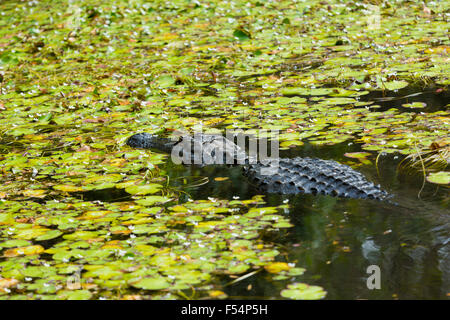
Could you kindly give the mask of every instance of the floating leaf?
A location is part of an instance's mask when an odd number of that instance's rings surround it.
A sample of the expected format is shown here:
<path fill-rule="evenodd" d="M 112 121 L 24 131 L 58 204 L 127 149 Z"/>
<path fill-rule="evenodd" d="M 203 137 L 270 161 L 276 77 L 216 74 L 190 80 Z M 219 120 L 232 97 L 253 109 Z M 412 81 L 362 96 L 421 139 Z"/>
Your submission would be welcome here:
<path fill-rule="evenodd" d="M 264 267 L 266 270 L 267 271 L 271 273 L 278 273 L 282 271 L 288 271 L 290 268 L 288 264 L 283 262 L 275 262 L 265 265 Z"/>
<path fill-rule="evenodd" d="M 45 197 L 46 190 L 43 190 L 31 189 L 29 190 L 25 190 L 22 192 L 24 196 L 29 197 L 41 198 Z"/>
<path fill-rule="evenodd" d="M 148 185 L 130 186 L 125 188 L 125 191 L 133 195 L 144 195 L 149 194 L 156 193 L 160 191 L 162 187 L 160 184 L 146 184 Z"/>
<path fill-rule="evenodd" d="M 351 158 L 360 159 L 366 159 L 369 155 L 370 157 L 371 153 L 365 152 L 353 152 L 349 153 L 345 153 L 344 156 Z"/>
<path fill-rule="evenodd" d="M 11 224 L 15 222 L 15 221 L 12 215 L 8 213 L 0 213 L 0 225 L 2 225 Z"/>
<path fill-rule="evenodd" d="M 10 278 L 12 279 L 4 278 L 0 278 L 0 291 L 1 293 L 2 289 L 9 288 L 15 286 L 20 282 L 16 279 Z"/>
<path fill-rule="evenodd" d="M 289 88 L 285 88 L 281 89 L 281 94 L 285 95 L 286 96 L 303 95 L 308 96 L 320 96 L 329 94 L 333 92 L 333 88 L 313 88 L 293 87 L 287 87 Z"/>
<path fill-rule="evenodd" d="M 209 291 L 208 293 L 211 298 L 220 299 L 224 299 L 228 297 L 227 294 L 222 291 L 218 290 L 211 290 L 213 291 Z"/>
<path fill-rule="evenodd" d="M 232 274 L 238 274 L 242 273 L 246 271 L 250 268 L 250 266 L 242 263 L 234 265 L 230 267 L 229 267 L 227 271 Z"/>
<path fill-rule="evenodd" d="M 91 298 L 92 297 L 92 293 L 88 290 L 67 290 L 63 291 L 59 291 L 58 294 L 58 299 L 75 300 L 87 300 Z"/>
<path fill-rule="evenodd" d="M 312 286 L 302 283 L 296 283 L 288 285 L 288 289 L 281 290 L 281 296 L 287 298 L 299 300 L 316 300 L 324 298 L 326 296 L 326 292 L 321 287 L 317 286 Z"/>
<path fill-rule="evenodd" d="M 36 132 L 35 129 L 29 128 L 17 128 L 9 131 L 7 131 L 7 134 L 15 136 L 18 136 L 32 134 Z"/>
<path fill-rule="evenodd" d="M 160 196 L 147 196 L 147 197 L 134 201 L 137 203 L 141 205 L 148 206 L 154 205 L 156 203 L 164 203 L 170 201 L 171 199 L 170 197 Z"/>
<path fill-rule="evenodd" d="M 161 88 L 163 88 L 171 86 L 175 84 L 175 80 L 172 76 L 168 75 L 163 75 L 158 78 L 157 83 Z"/>
<path fill-rule="evenodd" d="M 4 252 L 4 256 L 7 257 L 13 257 L 21 255 L 33 255 L 42 253 L 44 250 L 43 246 L 38 245 L 34 245 L 32 246 L 22 247 L 11 249 L 9 249 Z"/>
<path fill-rule="evenodd" d="M 58 230 L 51 230 L 35 238 L 36 241 L 41 241 L 53 239 L 58 237 L 63 234 L 62 233 L 62 232 Z"/>
<path fill-rule="evenodd" d="M 395 81 L 384 82 L 383 85 L 385 89 L 392 91 L 404 88 L 404 87 L 408 86 L 409 83 L 407 81 L 401 80 L 393 80 Z"/>
<path fill-rule="evenodd" d="M 82 216 L 81 215 L 78 219 L 88 220 L 101 218 L 112 212 L 113 211 L 101 210 L 95 210 L 93 211 L 89 211 L 85 212 Z"/>
<path fill-rule="evenodd" d="M 26 240 L 28 240 L 36 238 L 48 232 L 50 229 L 45 228 L 41 227 L 36 227 L 32 228 L 20 230 L 16 233 L 15 238 Z"/>
<path fill-rule="evenodd" d="M 215 177 L 214 180 L 219 182 L 228 180 L 230 178 L 226 177 Z"/>
<path fill-rule="evenodd" d="M 357 101 L 356 99 L 350 98 L 337 97 L 335 98 L 331 98 L 325 99 L 324 98 L 323 103 L 332 105 L 349 104 L 356 103 Z"/>
<path fill-rule="evenodd" d="M 0 247 L 7 248 L 14 247 L 27 246 L 31 244 L 31 242 L 30 241 L 22 240 L 7 240 L 7 241 L 0 243 Z"/>
<path fill-rule="evenodd" d="M 414 102 L 412 103 L 402 104 L 403 107 L 408 108 L 424 108 L 426 107 L 426 103 L 422 102 Z"/>
<path fill-rule="evenodd" d="M 76 186 L 72 185 L 56 185 L 52 187 L 56 190 L 67 192 L 76 192 L 83 191 L 83 188 L 81 187 Z"/>
<path fill-rule="evenodd" d="M 249 32 L 244 29 L 240 28 L 235 30 L 234 29 L 233 36 L 237 38 L 241 41 L 245 41 L 251 39 L 251 36 Z"/>
<path fill-rule="evenodd" d="M 168 288 L 171 284 L 163 277 L 158 277 L 156 278 L 145 278 L 134 283 L 131 283 L 132 286 L 140 289 L 151 290 L 160 290 Z"/>
<path fill-rule="evenodd" d="M 445 185 L 446 184 L 450 184 L 450 172 L 446 171 L 442 171 L 438 172 L 430 173 L 427 177 L 427 181 L 428 181 L 435 184 L 441 184 Z"/>
<path fill-rule="evenodd" d="M 300 140 L 287 140 L 289 141 L 284 141 L 280 143 L 280 147 L 284 148 L 288 147 L 297 146 L 305 145 L 303 144 L 305 143 Z"/>
<path fill-rule="evenodd" d="M 94 231 L 78 231 L 71 234 L 67 234 L 63 236 L 64 239 L 73 240 L 85 240 L 92 239 L 98 237 L 98 233 Z"/>

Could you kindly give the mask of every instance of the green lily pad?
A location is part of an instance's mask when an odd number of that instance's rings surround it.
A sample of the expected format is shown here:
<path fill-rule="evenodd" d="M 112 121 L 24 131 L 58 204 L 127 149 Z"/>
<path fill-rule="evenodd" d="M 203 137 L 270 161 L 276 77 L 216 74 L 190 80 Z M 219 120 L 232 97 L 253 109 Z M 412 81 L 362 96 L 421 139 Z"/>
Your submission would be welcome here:
<path fill-rule="evenodd" d="M 150 206 L 156 203 L 164 203 L 169 201 L 173 198 L 162 196 L 147 196 L 147 197 L 134 201 L 137 203 L 141 205 L 148 206 Z"/>
<path fill-rule="evenodd" d="M 414 102 L 412 103 L 402 104 L 403 107 L 408 108 L 424 108 L 426 107 L 426 103 L 422 102 Z"/>
<path fill-rule="evenodd" d="M 35 240 L 40 241 L 53 239 L 59 237 L 62 233 L 61 231 L 57 230 L 51 230 L 35 238 Z"/>
<path fill-rule="evenodd" d="M 251 35 L 248 31 L 241 28 L 239 29 L 234 30 L 233 35 L 233 36 L 237 38 L 241 41 L 245 41 L 251 39 Z"/>
<path fill-rule="evenodd" d="M 159 192 L 162 188 L 162 185 L 158 184 L 146 184 L 148 185 L 130 186 L 125 188 L 125 191 L 133 195 L 142 195 L 151 194 Z"/>
<path fill-rule="evenodd" d="M 431 173 L 427 176 L 426 180 L 430 182 L 436 184 L 441 184 L 443 185 L 450 184 L 450 172 L 446 171 L 441 171 L 439 172 Z"/>
<path fill-rule="evenodd" d="M 297 283 L 288 285 L 288 289 L 281 290 L 281 296 L 287 298 L 298 300 L 316 300 L 321 299 L 325 297 L 327 292 L 323 290 L 320 286 L 312 286 L 302 283 Z"/>
<path fill-rule="evenodd" d="M 288 96 L 300 95 L 309 96 L 318 96 L 327 95 L 333 92 L 333 88 L 313 88 L 293 87 L 287 87 L 289 88 L 285 88 L 281 89 L 281 94 Z"/>
<path fill-rule="evenodd" d="M 166 289 L 170 287 L 170 283 L 163 277 L 157 277 L 153 278 L 145 278 L 134 283 L 131 283 L 132 286 L 140 289 L 151 290 L 159 290 Z"/>
<path fill-rule="evenodd" d="M 0 213 L 0 225 L 3 225 L 10 224 L 14 223 L 14 219 L 12 215 L 8 213 Z"/>
<path fill-rule="evenodd" d="M 396 90 L 401 89 L 409 85 L 410 84 L 406 81 L 402 80 L 393 80 L 395 81 L 384 82 L 383 85 L 386 89 L 392 91 Z"/>
<path fill-rule="evenodd" d="M 77 300 L 87 300 L 91 298 L 92 297 L 92 293 L 88 290 L 65 290 L 63 291 L 59 291 L 57 297 L 58 295 L 58 299 Z"/>
<path fill-rule="evenodd" d="M 163 75 L 159 77 L 157 81 L 156 81 L 158 85 L 162 88 L 169 87 L 175 84 L 175 80 L 176 81 L 172 76 L 168 75 Z"/>

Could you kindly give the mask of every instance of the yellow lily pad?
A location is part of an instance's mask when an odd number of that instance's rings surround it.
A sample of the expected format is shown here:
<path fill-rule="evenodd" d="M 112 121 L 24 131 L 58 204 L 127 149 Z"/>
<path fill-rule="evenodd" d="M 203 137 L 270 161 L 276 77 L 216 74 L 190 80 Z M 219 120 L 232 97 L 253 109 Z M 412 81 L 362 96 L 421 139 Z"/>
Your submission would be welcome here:
<path fill-rule="evenodd" d="M 4 256 L 7 257 L 13 257 L 21 255 L 33 255 L 42 253 L 45 249 L 40 245 L 35 245 L 31 246 L 23 247 L 9 249 L 4 252 Z"/>

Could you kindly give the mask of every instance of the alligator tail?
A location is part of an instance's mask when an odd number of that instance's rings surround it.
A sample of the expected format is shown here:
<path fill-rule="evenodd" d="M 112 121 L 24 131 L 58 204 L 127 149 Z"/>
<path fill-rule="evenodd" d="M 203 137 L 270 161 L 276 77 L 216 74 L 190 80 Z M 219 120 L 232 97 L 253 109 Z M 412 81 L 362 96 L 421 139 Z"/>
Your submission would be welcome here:
<path fill-rule="evenodd" d="M 354 170 L 350 167 L 331 160 L 327 160 L 308 158 L 301 158 L 297 157 L 292 159 L 284 158 L 272 160 L 264 163 L 260 162 L 245 166 L 244 173 L 249 179 L 254 181 L 259 188 L 270 193 L 292 194 L 303 193 L 322 194 L 340 197 L 384 200 L 389 198 L 389 194 L 370 182 L 360 173 Z"/>

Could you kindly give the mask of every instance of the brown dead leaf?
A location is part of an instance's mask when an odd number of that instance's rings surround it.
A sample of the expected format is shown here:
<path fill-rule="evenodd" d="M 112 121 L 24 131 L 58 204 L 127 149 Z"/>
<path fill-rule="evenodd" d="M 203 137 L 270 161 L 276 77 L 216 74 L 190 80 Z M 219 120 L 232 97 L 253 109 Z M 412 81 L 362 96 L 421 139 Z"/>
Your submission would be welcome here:
<path fill-rule="evenodd" d="M 12 278 L 0 278 L 0 292 L 3 289 L 12 287 L 18 284 L 20 282 L 16 279 Z"/>
<path fill-rule="evenodd" d="M 98 118 L 94 118 L 84 119 L 83 122 L 86 123 L 104 123 L 108 120 L 107 119 L 100 117 L 96 117 Z"/>

